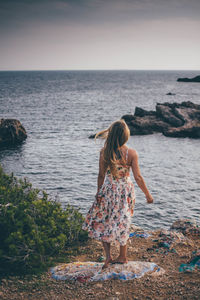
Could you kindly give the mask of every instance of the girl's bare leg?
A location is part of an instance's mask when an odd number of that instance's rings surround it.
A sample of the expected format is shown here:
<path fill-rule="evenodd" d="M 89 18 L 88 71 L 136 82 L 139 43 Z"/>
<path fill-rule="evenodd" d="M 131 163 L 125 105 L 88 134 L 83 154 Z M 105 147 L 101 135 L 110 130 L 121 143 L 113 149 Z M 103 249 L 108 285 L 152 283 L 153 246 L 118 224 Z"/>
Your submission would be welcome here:
<path fill-rule="evenodd" d="M 113 259 L 113 263 L 126 263 L 128 262 L 127 255 L 127 245 L 123 245 L 125 246 L 120 246 L 120 253 L 118 257 L 114 260 Z"/>
<path fill-rule="evenodd" d="M 110 243 L 104 242 L 102 242 L 103 246 L 106 256 L 106 258 L 105 262 L 103 266 L 103 268 L 107 268 L 109 263 L 113 262 L 112 261 L 112 259 L 110 251 Z"/>

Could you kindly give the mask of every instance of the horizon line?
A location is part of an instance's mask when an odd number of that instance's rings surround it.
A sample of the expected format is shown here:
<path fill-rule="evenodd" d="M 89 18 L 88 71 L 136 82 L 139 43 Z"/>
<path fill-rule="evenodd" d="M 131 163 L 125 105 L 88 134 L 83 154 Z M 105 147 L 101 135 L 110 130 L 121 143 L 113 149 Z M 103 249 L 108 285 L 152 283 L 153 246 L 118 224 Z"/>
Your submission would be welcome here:
<path fill-rule="evenodd" d="M 25 72 L 31 71 L 29 72 L 46 71 L 195 71 L 200 72 L 200 68 L 199 70 L 195 69 L 10 69 L 6 70 L 0 70 L 0 72 Z"/>

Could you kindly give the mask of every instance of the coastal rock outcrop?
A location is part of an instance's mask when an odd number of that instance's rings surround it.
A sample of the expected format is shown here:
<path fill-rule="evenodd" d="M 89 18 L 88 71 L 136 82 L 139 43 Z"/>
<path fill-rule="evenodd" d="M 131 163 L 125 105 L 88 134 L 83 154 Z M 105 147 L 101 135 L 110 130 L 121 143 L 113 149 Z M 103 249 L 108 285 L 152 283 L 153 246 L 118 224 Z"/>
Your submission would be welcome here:
<path fill-rule="evenodd" d="M 200 82 L 200 75 L 192 78 L 178 78 L 177 81 L 180 82 Z"/>
<path fill-rule="evenodd" d="M 160 132 L 169 137 L 179 137 L 200 138 L 200 105 L 195 104 L 189 101 L 188 102 L 176 103 L 157 103 L 156 107 L 156 111 L 147 111 L 141 108 L 136 107 L 134 115 L 127 115 L 121 116 L 125 121 L 129 127 L 131 135 L 140 135 L 151 134 L 155 132 Z"/>
<path fill-rule="evenodd" d="M 9 145 L 14 145 L 18 144 L 22 142 L 27 138 L 27 134 L 25 129 L 19 121 L 15 119 L 0 119 L 0 147 L 6 146 Z"/>

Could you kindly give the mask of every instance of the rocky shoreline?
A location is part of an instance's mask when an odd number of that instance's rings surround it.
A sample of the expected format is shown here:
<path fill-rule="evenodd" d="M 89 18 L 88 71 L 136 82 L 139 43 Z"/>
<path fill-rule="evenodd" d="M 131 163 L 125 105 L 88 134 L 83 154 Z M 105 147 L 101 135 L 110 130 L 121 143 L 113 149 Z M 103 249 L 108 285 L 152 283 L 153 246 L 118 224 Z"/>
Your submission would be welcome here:
<path fill-rule="evenodd" d="M 120 300 L 124 299 L 151 300 L 158 300 L 163 299 L 170 300 L 183 299 L 192 300 L 199 299 L 200 291 L 200 227 L 190 220 L 178 220 L 174 222 L 169 230 L 159 229 L 148 233 L 148 235 L 143 234 L 142 229 L 135 226 L 131 228 L 135 234 L 129 239 L 128 246 L 128 259 L 132 261 L 140 261 L 153 262 L 157 264 L 165 270 L 164 274 L 159 276 L 152 276 L 152 274 L 147 274 L 141 278 L 129 280 L 123 280 L 115 279 L 97 282 L 89 282 L 80 280 L 74 281 L 57 280 L 53 279 L 50 271 L 39 275 L 19 277 L 15 276 L 11 276 L 8 278 L 2 278 L 0 286 L 0 299 L 39 299 L 77 299 L 81 300 L 90 299 L 98 300 L 107 299 L 113 299 Z M 71 262 L 102 261 L 103 252 L 101 243 L 94 240 L 89 240 L 86 244 L 78 246 L 78 255 L 73 253 L 66 258 L 65 262 Z M 111 246 L 112 256 L 117 257 L 118 248 Z"/>

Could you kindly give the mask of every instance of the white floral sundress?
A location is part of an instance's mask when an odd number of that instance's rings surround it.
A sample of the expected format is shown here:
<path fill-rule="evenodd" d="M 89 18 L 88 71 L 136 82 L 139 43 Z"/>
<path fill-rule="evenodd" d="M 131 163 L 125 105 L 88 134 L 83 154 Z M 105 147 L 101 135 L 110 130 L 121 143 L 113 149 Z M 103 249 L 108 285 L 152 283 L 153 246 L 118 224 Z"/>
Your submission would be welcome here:
<path fill-rule="evenodd" d="M 110 243 L 118 241 L 121 246 L 126 245 L 127 241 L 129 237 L 129 233 L 131 222 L 131 217 L 133 216 L 135 200 L 135 195 L 133 182 L 131 181 L 130 174 L 130 166 L 126 165 L 118 164 L 117 167 L 118 177 L 113 176 L 109 168 L 107 171 L 105 177 L 104 182 L 99 192 L 101 199 L 99 204 L 96 199 L 87 214 L 84 222 L 82 228 L 88 231 L 90 237 L 98 240 Z M 127 162 L 128 149 L 127 148 L 126 158 Z"/>

